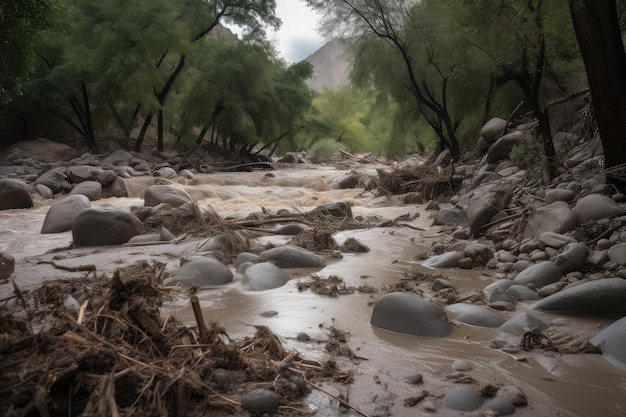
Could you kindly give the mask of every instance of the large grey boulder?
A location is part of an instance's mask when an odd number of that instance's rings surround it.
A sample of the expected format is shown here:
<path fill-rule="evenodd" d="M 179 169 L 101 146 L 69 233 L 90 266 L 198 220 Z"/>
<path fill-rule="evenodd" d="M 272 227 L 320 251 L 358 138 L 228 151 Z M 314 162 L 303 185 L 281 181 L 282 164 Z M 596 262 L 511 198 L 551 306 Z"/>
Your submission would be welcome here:
<path fill-rule="evenodd" d="M 530 218 L 524 231 L 524 237 L 537 237 L 546 232 L 565 233 L 574 229 L 578 223 L 578 219 L 567 202 L 560 201 L 555 202 L 538 208 Z"/>
<path fill-rule="evenodd" d="M 214 258 L 199 256 L 192 257 L 173 273 L 165 282 L 167 284 L 180 284 L 184 286 L 211 286 L 222 285 L 232 281 L 233 277 L 232 271 L 218 260 Z"/>
<path fill-rule="evenodd" d="M 616 263 L 619 265 L 626 265 L 626 243 L 620 243 L 610 247 L 607 252 L 608 257 L 611 261 Z"/>
<path fill-rule="evenodd" d="M 102 162 L 105 165 L 113 165 L 117 166 L 122 165 L 130 165 L 130 162 L 133 158 L 132 154 L 122 149 L 118 149 L 104 159 Z"/>
<path fill-rule="evenodd" d="M 532 306 L 532 309 L 542 311 L 557 312 L 569 314 L 585 313 L 594 314 L 617 314 L 626 315 L 626 280 L 619 278 L 606 278 L 568 286 L 561 291 L 551 295 L 539 301 Z"/>
<path fill-rule="evenodd" d="M 92 208 L 86 210 L 79 214 L 72 226 L 73 243 L 78 246 L 88 246 L 117 245 L 125 243 L 131 238 L 141 233 L 144 227 L 143 224 L 137 217 L 127 210 L 110 208 Z"/>
<path fill-rule="evenodd" d="M 65 232 L 71 230 L 75 219 L 84 211 L 90 208 L 91 206 L 89 198 L 81 194 L 77 194 L 68 196 L 58 201 L 51 206 L 46 215 L 41 231 L 42 234 L 57 233 Z"/>
<path fill-rule="evenodd" d="M 544 197 L 546 204 L 550 204 L 559 201 L 563 201 L 569 203 L 573 201 L 576 197 L 576 193 L 572 190 L 564 188 L 559 188 L 557 189 L 547 190 Z"/>
<path fill-rule="evenodd" d="M 523 285 L 527 285 L 531 284 L 538 288 L 551 284 L 557 281 L 561 278 L 562 274 L 561 268 L 551 261 L 543 261 L 528 267 L 518 274 L 514 279 L 517 284 Z"/>
<path fill-rule="evenodd" d="M 626 369 L 626 317 L 623 317 L 610 325 L 595 336 L 590 341 L 590 343 L 596 346 L 601 346 L 603 352 L 607 357 L 610 362 L 623 369 Z"/>
<path fill-rule="evenodd" d="M 471 233 L 477 234 L 484 230 L 484 225 L 490 222 L 493 217 L 501 211 L 508 207 L 513 194 L 513 190 L 510 186 L 506 185 L 488 184 L 472 191 L 465 209 L 467 215 Z"/>
<path fill-rule="evenodd" d="M 246 268 L 244 273 L 242 282 L 245 284 L 245 288 L 254 291 L 262 291 L 280 287 L 286 284 L 290 277 L 281 269 L 270 262 L 263 262 L 261 263 L 253 264 Z"/>
<path fill-rule="evenodd" d="M 185 191 L 179 188 L 167 185 L 152 185 L 146 189 L 144 197 L 144 205 L 151 207 L 157 206 L 161 203 L 166 203 L 173 207 L 179 207 L 184 204 L 193 202 L 191 196 Z"/>
<path fill-rule="evenodd" d="M 446 310 L 456 314 L 454 319 L 459 322 L 479 327 L 500 327 L 506 320 L 502 316 L 489 309 L 476 305 L 464 303 L 459 303 L 455 304 L 452 304 L 446 307 Z"/>
<path fill-rule="evenodd" d="M 461 411 L 473 411 L 478 409 L 483 404 L 483 399 L 480 393 L 476 390 L 468 386 L 463 385 L 456 388 L 449 392 L 444 398 L 444 404 L 449 408 Z"/>
<path fill-rule="evenodd" d="M 541 331 L 542 331 L 548 328 L 547 324 L 538 318 L 528 313 L 520 313 L 507 321 L 502 325 L 499 328 L 500 331 L 516 336 L 520 336 L 524 332 L 526 328 L 531 329 L 536 328 Z"/>
<path fill-rule="evenodd" d="M 70 193 L 72 195 L 80 194 L 85 196 L 91 201 L 96 201 L 102 199 L 102 183 L 95 181 L 83 181 L 82 183 L 76 184 Z"/>
<path fill-rule="evenodd" d="M 0 179 L 0 209 L 12 209 L 29 208 L 33 207 L 33 200 L 26 183 L 20 180 L 14 179 Z"/>
<path fill-rule="evenodd" d="M 70 181 L 77 184 L 86 181 L 97 181 L 99 178 L 102 170 L 100 168 L 88 165 L 79 165 L 75 166 L 71 166 L 67 169 L 66 174 Z"/>
<path fill-rule="evenodd" d="M 507 124 L 506 120 L 497 117 L 491 119 L 485 123 L 481 129 L 480 136 L 486 139 L 491 142 L 495 141 L 505 130 Z"/>
<path fill-rule="evenodd" d="M 590 220 L 596 220 L 604 218 L 608 218 L 626 213 L 625 212 L 624 208 L 607 196 L 599 194 L 591 194 L 580 199 L 574 207 L 573 211 L 580 223 L 584 223 Z"/>
<path fill-rule="evenodd" d="M 392 292 L 381 297 L 376 303 L 373 310 L 370 322 L 373 326 L 386 330 L 408 335 L 435 337 L 444 337 L 451 333 L 452 329 L 445 312 L 441 307 L 428 302 L 417 296 L 412 294 L 400 292 Z"/>
<path fill-rule="evenodd" d="M 487 153 L 487 162 L 490 163 L 497 162 L 508 158 L 513 148 L 524 141 L 525 135 L 522 131 L 513 131 L 503 136 L 496 141 L 489 149 Z"/>
<path fill-rule="evenodd" d="M 450 251 L 439 255 L 433 256 L 429 258 L 422 262 L 422 265 L 431 268 L 451 268 L 458 267 L 460 260 L 464 258 L 463 254 L 459 252 L 454 251 Z"/>
<path fill-rule="evenodd" d="M 466 213 L 462 209 L 458 208 L 443 208 L 437 213 L 433 223 L 435 225 L 448 225 L 466 224 L 468 220 Z"/>
<path fill-rule="evenodd" d="M 129 196 L 129 192 L 128 185 L 125 180 L 121 177 L 117 176 L 113 181 L 110 186 L 110 191 L 113 196 L 120 198 Z"/>
<path fill-rule="evenodd" d="M 554 261 L 556 265 L 560 267 L 564 274 L 566 273 L 579 270 L 585 263 L 588 255 L 588 252 L 586 246 L 578 242 L 573 242 L 566 245 Z"/>
<path fill-rule="evenodd" d="M 262 252 L 259 255 L 259 260 L 266 261 L 273 261 L 275 265 L 281 268 L 293 268 L 320 267 L 325 266 L 325 262 L 319 256 L 312 252 L 300 247 L 291 245 L 284 245 L 278 247 L 272 248 Z"/>
<path fill-rule="evenodd" d="M 35 180 L 35 184 L 41 184 L 45 185 L 52 190 L 53 193 L 56 194 L 64 190 L 64 185 L 67 181 L 67 177 L 65 174 L 65 168 L 53 168 L 43 173 Z"/>

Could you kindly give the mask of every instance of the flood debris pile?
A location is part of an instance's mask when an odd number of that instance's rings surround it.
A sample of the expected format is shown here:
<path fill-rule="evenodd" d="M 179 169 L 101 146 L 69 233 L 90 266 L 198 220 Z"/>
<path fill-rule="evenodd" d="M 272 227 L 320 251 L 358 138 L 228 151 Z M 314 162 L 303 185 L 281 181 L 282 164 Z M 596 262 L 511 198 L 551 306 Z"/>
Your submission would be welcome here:
<path fill-rule="evenodd" d="M 452 196 L 459 188 L 462 182 L 465 177 L 454 171 L 454 165 L 450 165 L 444 169 L 437 165 L 433 164 L 431 165 L 410 165 L 398 167 L 391 170 L 378 169 L 378 190 L 385 194 L 391 194 L 398 195 L 412 193 L 418 193 L 426 200 L 435 200 L 443 196 Z"/>
<path fill-rule="evenodd" d="M 197 328 L 188 328 L 172 317 L 161 318 L 159 308 L 162 301 L 172 289 L 161 284 L 162 264 L 143 264 L 116 271 L 111 279 L 94 278 L 77 282 L 58 280 L 47 289 L 45 283 L 39 290 L 17 296 L 0 308 L 0 416 L 164 416 L 249 415 L 263 409 L 263 398 L 272 395 L 280 415 L 301 415 L 306 412 L 302 400 L 316 381 L 329 380 L 347 383 L 346 377 L 334 361 L 320 362 L 305 360 L 299 352 L 286 350 L 277 336 L 264 326 L 255 326 L 255 334 L 240 341 L 231 340 L 226 331 L 216 323 L 205 324 L 200 320 Z M 78 311 L 70 310 L 59 299 L 80 284 L 84 292 Z"/>

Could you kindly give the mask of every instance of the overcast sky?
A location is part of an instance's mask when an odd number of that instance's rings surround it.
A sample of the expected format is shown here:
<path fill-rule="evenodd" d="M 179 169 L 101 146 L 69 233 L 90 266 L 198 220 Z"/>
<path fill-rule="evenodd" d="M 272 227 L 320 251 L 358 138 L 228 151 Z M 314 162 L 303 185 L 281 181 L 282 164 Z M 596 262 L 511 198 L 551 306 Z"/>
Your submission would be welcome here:
<path fill-rule="evenodd" d="M 304 59 L 322 46 L 325 42 L 316 31 L 317 27 L 318 17 L 311 9 L 307 7 L 304 1 L 298 0 L 277 0 L 277 8 L 276 13 L 283 23 L 281 28 L 275 33 L 276 47 L 280 55 L 290 63 L 297 62 Z"/>
<path fill-rule="evenodd" d="M 282 20 L 282 24 L 278 32 L 270 31 L 267 36 L 275 42 L 275 46 L 280 56 L 290 63 L 298 62 L 304 59 L 318 49 L 325 43 L 321 36 L 316 32 L 317 24 L 317 16 L 311 9 L 307 7 L 305 2 L 300 0 L 277 0 L 277 5 L 276 14 Z M 236 28 L 230 27 L 236 33 L 241 34 L 241 28 Z"/>

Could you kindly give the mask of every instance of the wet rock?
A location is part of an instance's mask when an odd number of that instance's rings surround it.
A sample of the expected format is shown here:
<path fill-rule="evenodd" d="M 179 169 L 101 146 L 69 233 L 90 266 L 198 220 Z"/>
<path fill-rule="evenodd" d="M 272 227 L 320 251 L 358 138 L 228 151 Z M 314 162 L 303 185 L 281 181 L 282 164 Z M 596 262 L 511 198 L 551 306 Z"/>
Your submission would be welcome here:
<path fill-rule="evenodd" d="M 13 274 L 15 267 L 15 260 L 13 256 L 3 251 L 0 251 L 0 281 L 7 279 Z"/>
<path fill-rule="evenodd" d="M 360 174 L 352 173 L 340 179 L 334 184 L 333 188 L 338 189 L 351 189 L 355 188 L 359 185 L 360 179 Z"/>
<path fill-rule="evenodd" d="M 64 190 L 64 184 L 67 180 L 67 177 L 64 172 L 66 170 L 63 168 L 53 168 L 43 173 L 35 180 L 35 184 L 41 184 L 45 185 L 52 190 L 53 193 L 56 194 Z"/>
<path fill-rule="evenodd" d="M 481 327 L 498 327 L 505 323 L 506 319 L 494 312 L 481 306 L 464 303 L 455 303 L 457 304 L 452 304 L 446 307 L 446 310 L 456 314 L 453 320 L 466 324 Z"/>
<path fill-rule="evenodd" d="M 110 187 L 110 191 L 113 196 L 120 198 L 129 196 L 128 186 L 125 180 L 121 177 L 117 176 L 111 184 Z"/>
<path fill-rule="evenodd" d="M 591 194 L 580 199 L 574 207 L 573 211 L 581 224 L 591 220 L 596 220 L 604 218 L 608 218 L 619 215 L 624 214 L 624 209 L 610 197 L 599 194 Z"/>
<path fill-rule="evenodd" d="M 522 389 L 517 386 L 513 385 L 505 385 L 498 389 L 496 396 L 507 399 L 515 406 L 523 406 L 527 405 L 527 398 L 525 393 Z"/>
<path fill-rule="evenodd" d="M 520 313 L 507 321 L 501 326 L 499 328 L 500 331 L 517 336 L 519 336 L 523 333 L 525 328 L 534 329 L 532 328 L 537 328 L 542 331 L 548 328 L 548 325 L 544 322 L 536 317 L 528 313 Z"/>
<path fill-rule="evenodd" d="M 148 243 L 159 242 L 161 241 L 161 237 L 159 233 L 150 233 L 148 234 L 143 234 L 135 236 L 130 239 L 129 239 L 128 243 Z"/>
<path fill-rule="evenodd" d="M 495 141 L 505 130 L 507 124 L 506 120 L 499 118 L 492 118 L 483 125 L 480 132 L 480 136 L 491 142 Z"/>
<path fill-rule="evenodd" d="M 578 219 L 574 212 L 570 207 L 569 204 L 562 201 L 558 201 L 538 208 L 529 220 L 524 231 L 524 237 L 537 237 L 546 232 L 564 233 L 572 230 L 577 226 Z"/>
<path fill-rule="evenodd" d="M 72 225 L 72 233 L 74 245 L 81 246 L 118 245 L 125 243 L 131 238 L 141 233 L 144 227 L 142 222 L 134 215 L 130 212 L 122 209 L 110 208 L 92 208 L 81 212 Z"/>
<path fill-rule="evenodd" d="M 536 292 L 523 285 L 512 285 L 507 291 L 510 296 L 516 300 L 525 301 L 532 301 L 537 300 L 541 297 Z"/>
<path fill-rule="evenodd" d="M 461 259 L 458 264 L 458 266 L 459 268 L 468 270 L 473 268 L 474 266 L 474 262 L 472 258 L 467 257 L 462 259 Z"/>
<path fill-rule="evenodd" d="M 35 190 L 42 198 L 47 199 L 52 199 L 54 198 L 54 194 L 50 188 L 45 185 L 41 184 L 36 184 L 35 186 Z"/>
<path fill-rule="evenodd" d="M 58 201 L 51 206 L 46 215 L 41 231 L 42 234 L 67 232 L 72 229 L 72 225 L 81 212 L 90 208 L 91 206 L 89 198 L 81 194 L 77 194 L 75 195 L 70 195 Z"/>
<path fill-rule="evenodd" d="M 482 404 L 483 400 L 479 392 L 468 386 L 461 386 L 454 389 L 444 397 L 444 404 L 449 408 L 461 411 L 473 411 L 479 408 Z"/>
<path fill-rule="evenodd" d="M 579 270 L 585 263 L 587 258 L 588 252 L 586 246 L 577 242 L 573 242 L 568 244 L 564 247 L 562 252 L 558 255 L 554 261 L 555 264 L 560 267 L 563 273 Z"/>
<path fill-rule="evenodd" d="M 433 222 L 434 225 L 448 225 L 467 224 L 467 217 L 465 213 L 462 209 L 456 208 L 445 208 L 440 210 L 439 210 Z"/>
<path fill-rule="evenodd" d="M 473 260 L 475 264 L 480 266 L 486 264 L 490 259 L 494 258 L 494 254 L 490 248 L 490 247 L 484 244 L 476 242 L 473 242 L 465 248 L 465 255 Z"/>
<path fill-rule="evenodd" d="M 485 404 L 485 409 L 497 412 L 497 416 L 507 416 L 515 413 L 516 409 L 512 402 L 508 399 L 501 397 L 496 397 L 491 400 Z"/>
<path fill-rule="evenodd" d="M 556 249 L 560 249 L 569 243 L 577 242 L 576 240 L 569 236 L 554 232 L 542 232 L 538 237 L 539 241 L 544 245 Z"/>
<path fill-rule="evenodd" d="M 562 188 L 557 189 L 553 189 L 546 191 L 545 196 L 545 200 L 546 204 L 550 204 L 558 201 L 562 201 L 570 203 L 574 200 L 576 195 L 574 191 L 568 189 Z"/>
<path fill-rule="evenodd" d="M 157 177 L 161 177 L 167 179 L 172 179 L 176 177 L 177 175 L 176 171 L 173 168 L 169 167 L 162 167 L 153 173 L 153 176 Z"/>
<path fill-rule="evenodd" d="M 161 203 L 166 203 L 173 207 L 179 207 L 186 203 L 191 203 L 193 198 L 184 190 L 168 185 L 153 185 L 146 188 L 144 199 L 144 205 L 151 207 L 156 206 Z"/>
<path fill-rule="evenodd" d="M 493 289 L 489 295 L 488 302 L 490 303 L 494 303 L 499 301 L 503 301 L 511 303 L 515 303 L 514 298 L 509 294 L 507 290 L 515 285 L 507 285 L 506 288 L 502 287 L 498 287 Z M 500 280 L 503 281 L 507 281 L 514 284 L 514 281 L 510 280 Z"/>
<path fill-rule="evenodd" d="M 0 179 L 0 209 L 17 209 L 33 207 L 33 200 L 26 183 L 20 180 L 14 179 Z"/>
<path fill-rule="evenodd" d="M 181 284 L 187 286 L 209 286 L 222 285 L 232 281 L 233 275 L 229 268 L 214 258 L 199 256 L 195 256 L 191 258 L 173 273 L 165 282 L 167 285 L 176 284 Z"/>
<path fill-rule="evenodd" d="M 613 246 L 608 249 L 607 254 L 609 260 L 623 266 L 626 265 L 626 243 L 621 243 Z"/>
<path fill-rule="evenodd" d="M 487 306 L 495 310 L 502 311 L 515 311 L 515 305 L 514 301 L 508 302 L 510 301 L 496 301 L 492 302 L 489 302 Z"/>
<path fill-rule="evenodd" d="M 81 194 L 87 197 L 91 201 L 96 201 L 102 199 L 102 184 L 96 181 L 83 181 L 82 183 L 76 184 L 70 193 L 72 195 Z"/>
<path fill-rule="evenodd" d="M 508 288 L 517 283 L 514 280 L 510 279 L 500 279 L 486 286 L 484 289 L 485 292 L 494 292 L 499 289 L 504 290 L 508 289 Z"/>
<path fill-rule="evenodd" d="M 439 278 L 432 282 L 431 289 L 436 292 L 437 292 L 443 289 L 456 289 L 455 287 L 449 280 L 441 278 Z"/>
<path fill-rule="evenodd" d="M 472 179 L 472 188 L 476 188 L 482 185 L 493 183 L 500 180 L 502 176 L 494 172 L 490 171 L 479 171 Z"/>
<path fill-rule="evenodd" d="M 590 343 L 596 346 L 600 346 L 610 362 L 623 369 L 626 369 L 626 317 L 623 317 L 610 325 L 595 336 L 590 341 Z"/>
<path fill-rule="evenodd" d="M 100 172 L 97 181 L 101 183 L 103 187 L 109 187 L 117 177 L 117 174 L 112 170 L 100 170 Z"/>
<path fill-rule="evenodd" d="M 452 331 L 452 327 L 448 320 L 445 311 L 440 307 L 428 302 L 417 296 L 408 293 L 394 292 L 382 296 L 376 303 L 373 310 L 370 322 L 373 326 L 386 330 L 408 335 L 438 337 L 445 337 Z"/>
<path fill-rule="evenodd" d="M 191 171 L 188 169 L 184 169 L 179 172 L 179 175 L 189 180 L 190 180 L 195 178 L 195 174 Z"/>
<path fill-rule="evenodd" d="M 268 261 L 272 261 L 280 268 L 320 267 L 325 266 L 325 262 L 316 254 L 301 247 L 289 245 L 284 245 L 261 252 L 259 256 L 259 260 Z"/>
<path fill-rule="evenodd" d="M 303 226 L 298 224 L 292 223 L 293 224 L 288 224 L 281 226 L 280 227 L 276 229 L 276 233 L 282 235 L 296 235 L 303 232 L 305 229 Z"/>
<path fill-rule="evenodd" d="M 459 359 L 458 359 L 453 362 L 452 367 L 455 371 L 462 372 L 466 372 L 470 371 L 474 368 L 473 367 L 471 363 L 465 360 Z"/>
<path fill-rule="evenodd" d="M 245 286 L 246 289 L 254 291 L 263 291 L 280 287 L 286 284 L 290 277 L 282 270 L 280 268 L 269 262 L 263 262 L 261 263 L 254 264 L 245 269 L 242 282 Z"/>
<path fill-rule="evenodd" d="M 567 286 L 561 291 L 539 301 L 532 306 L 532 309 L 543 311 L 558 312 L 570 314 L 580 313 L 601 314 L 626 314 L 626 281 L 621 278 L 605 278 Z"/>
<path fill-rule="evenodd" d="M 236 265 L 239 265 L 245 262 L 251 262 L 253 263 L 257 261 L 259 257 L 258 255 L 250 252 L 242 252 L 238 254 L 236 259 L 235 262 Z"/>
<path fill-rule="evenodd" d="M 118 149 L 104 159 L 102 162 L 105 165 L 117 165 L 115 166 L 124 165 L 129 165 L 133 157 L 130 153 L 124 150 Z"/>
<path fill-rule="evenodd" d="M 491 184 L 473 190 L 469 197 L 465 211 L 467 215 L 471 233 L 475 235 L 479 233 L 483 230 L 483 226 L 491 221 L 492 217 L 509 206 L 513 193 L 511 186 Z"/>
<path fill-rule="evenodd" d="M 101 169 L 93 166 L 87 165 L 79 165 L 77 166 L 71 166 L 67 168 L 66 174 L 69 180 L 73 183 L 77 184 L 86 181 L 97 181 L 100 175 Z"/>
<path fill-rule="evenodd" d="M 517 284 L 524 285 L 533 284 L 535 287 L 539 288 L 557 281 L 561 278 L 562 274 L 561 268 L 551 261 L 544 261 L 530 266 L 518 274 L 514 279 Z"/>
<path fill-rule="evenodd" d="M 422 265 L 431 268 L 451 268 L 458 267 L 460 262 L 464 257 L 461 253 L 454 251 L 450 251 L 442 254 L 431 257 L 422 262 Z"/>
<path fill-rule="evenodd" d="M 416 385 L 414 384 L 419 384 L 423 382 L 423 375 L 420 373 L 415 373 L 410 375 L 409 375 L 404 378 L 404 381 L 409 384 Z"/>
<path fill-rule="evenodd" d="M 242 397 L 240 401 L 242 408 L 251 414 L 256 415 L 266 413 L 272 413 L 278 410 L 280 403 L 280 396 L 276 393 L 272 391 L 264 389 L 256 389 L 249 392 Z"/>
<path fill-rule="evenodd" d="M 487 153 L 487 162 L 490 163 L 497 162 L 508 158 L 511 151 L 513 147 L 521 143 L 524 139 L 525 134 L 521 131 L 513 131 L 503 136 L 496 141 L 489 149 Z"/>
<path fill-rule="evenodd" d="M 550 284 L 543 287 L 538 290 L 538 294 L 542 297 L 547 297 L 560 291 L 568 284 L 564 282 L 555 282 L 557 283 Z"/>
<path fill-rule="evenodd" d="M 326 203 L 319 206 L 314 209 L 313 212 L 318 212 L 335 217 L 342 218 L 352 219 L 352 213 L 351 208 L 349 204 L 345 202 L 334 202 L 332 203 Z"/>

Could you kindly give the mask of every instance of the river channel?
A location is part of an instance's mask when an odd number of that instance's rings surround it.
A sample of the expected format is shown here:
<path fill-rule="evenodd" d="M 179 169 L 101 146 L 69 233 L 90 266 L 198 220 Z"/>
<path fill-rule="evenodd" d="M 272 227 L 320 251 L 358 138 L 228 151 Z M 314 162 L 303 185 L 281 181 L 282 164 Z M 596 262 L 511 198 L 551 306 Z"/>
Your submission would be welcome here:
<path fill-rule="evenodd" d="M 284 287 L 262 292 L 244 291 L 238 273 L 232 283 L 220 288 L 202 290 L 198 293 L 206 321 L 218 321 L 235 340 L 253 334 L 255 325 L 266 325 L 280 338 L 286 348 L 298 350 L 308 359 L 321 359 L 325 356 L 324 344 L 332 327 L 348 332 L 348 344 L 359 357 L 341 363 L 353 369 L 356 380 L 350 385 L 327 385 L 329 391 L 347 396 L 352 404 L 370 415 L 416 416 L 420 415 L 455 416 L 472 414 L 446 409 L 441 398 L 456 385 L 447 377 L 454 374 L 452 362 L 462 358 L 471 363 L 474 369 L 464 372 L 480 386 L 512 384 L 522 387 L 528 398 L 528 406 L 516 409 L 517 416 L 618 417 L 626 416 L 626 371 L 612 365 L 600 354 L 559 355 L 536 351 L 508 354 L 490 347 L 490 341 L 497 336 L 497 330 L 455 324 L 453 334 L 445 338 L 429 338 L 406 336 L 377 329 L 369 324 L 373 304 L 381 294 L 355 292 L 331 298 L 300 289 L 297 283 L 311 279 L 311 275 L 341 277 L 347 286 L 380 288 L 403 279 L 410 271 L 426 270 L 419 262 L 434 243 L 451 241 L 448 232 L 438 226 L 432 226 L 432 212 L 421 205 L 405 205 L 396 197 L 377 196 L 362 189 L 337 190 L 332 185 L 349 173 L 348 169 L 325 166 L 300 166 L 269 171 L 203 174 L 189 180 L 179 177 L 170 181 L 174 185 L 184 188 L 200 207 L 211 206 L 221 216 L 243 217 L 264 210 L 273 214 L 280 210 L 307 211 L 323 203 L 345 201 L 352 205 L 353 215 L 365 218 L 376 216 L 392 220 L 402 216 L 404 225 L 342 231 L 333 236 L 339 244 L 352 237 L 371 248 L 367 253 L 342 253 L 342 257 L 328 257 L 326 267 L 313 270 L 287 269 L 291 279 Z M 71 232 L 43 236 L 39 232 L 47 211 L 54 200 L 37 200 L 33 209 L 0 211 L 0 248 L 16 257 L 15 281 L 24 289 L 31 289 L 43 281 L 78 276 L 82 273 L 56 270 L 46 263 L 53 256 L 61 257 L 68 265 L 95 264 L 100 273 L 112 273 L 116 267 L 144 258 L 167 263 L 169 271 L 178 265 L 179 260 L 166 255 L 158 246 L 59 249 L 71 244 Z M 493 271 L 450 269 L 430 272 L 443 274 L 458 287 L 460 293 L 481 289 L 498 278 Z M 110 198 L 92 202 L 93 206 L 129 207 L 143 205 L 143 190 L 156 181 L 152 176 L 127 179 L 131 194 L 129 198 Z M 196 325 L 187 297 L 181 295 L 168 301 L 162 308 L 163 315 L 174 315 L 185 323 Z M 317 391 L 307 398 L 309 407 L 322 416 L 357 415 L 351 411 L 344 413 L 328 398 Z M 603 319 L 592 317 L 567 317 L 576 327 L 593 334 L 609 323 Z M 419 404 L 414 407 L 404 406 L 403 399 L 415 396 L 426 390 L 435 412 Z M 260 238 L 259 243 L 286 244 L 287 237 L 272 235 Z M 0 300 L 13 292 L 12 283 L 0 283 Z M 408 384 L 405 379 L 416 372 L 425 377 L 420 385 Z M 532 312 L 548 323 L 560 316 Z M 375 175 L 375 166 L 362 165 L 355 169 Z M 507 317 L 526 310 L 530 305 L 518 304 L 517 311 L 506 313 Z M 307 333 L 309 340 L 298 340 L 299 333 Z"/>

